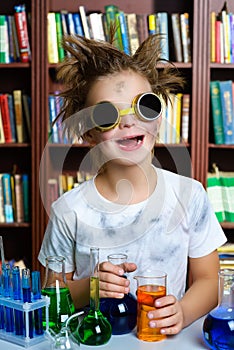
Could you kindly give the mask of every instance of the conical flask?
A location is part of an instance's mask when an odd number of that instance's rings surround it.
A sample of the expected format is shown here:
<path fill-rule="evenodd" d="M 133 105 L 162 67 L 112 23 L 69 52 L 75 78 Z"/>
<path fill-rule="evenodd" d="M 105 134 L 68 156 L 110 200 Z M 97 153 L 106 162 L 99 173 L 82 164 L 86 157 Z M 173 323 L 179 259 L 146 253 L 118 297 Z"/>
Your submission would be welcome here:
<path fill-rule="evenodd" d="M 41 294 L 46 295 L 50 297 L 49 316 L 49 328 L 53 330 L 55 333 L 59 333 L 61 329 L 65 324 L 66 320 L 75 312 L 75 308 L 66 281 L 64 265 L 65 258 L 61 256 L 50 256 L 46 258 L 46 270 L 45 279 L 42 288 Z M 43 323 L 43 328 L 46 329 L 45 308 L 42 315 Z"/>
<path fill-rule="evenodd" d="M 218 296 L 219 298 L 217 307 L 212 310 L 206 317 L 203 324 L 203 334 L 207 345 L 212 349 L 234 349 L 234 269 L 225 269 L 219 271 L 219 292 Z"/>
<path fill-rule="evenodd" d="M 111 326 L 106 317 L 104 317 L 99 308 L 99 278 L 98 274 L 99 260 L 99 248 L 90 248 L 90 265 L 91 269 L 90 284 L 90 308 L 88 313 L 83 319 L 78 326 L 77 330 L 74 334 L 81 343 L 94 346 L 97 345 L 102 345 L 108 342 L 111 336 Z"/>
<path fill-rule="evenodd" d="M 132 331 L 136 325 L 137 317 L 137 301 L 135 297 L 130 293 L 124 295 L 123 299 L 111 298 L 100 298 L 100 309 L 102 313 L 106 316 L 112 327 L 112 334 L 115 335 L 125 334 Z M 128 255 L 120 253 L 118 254 L 114 254 L 108 255 L 108 259 L 112 264 L 121 266 L 127 261 Z M 123 277 L 126 278 L 126 275 Z"/>

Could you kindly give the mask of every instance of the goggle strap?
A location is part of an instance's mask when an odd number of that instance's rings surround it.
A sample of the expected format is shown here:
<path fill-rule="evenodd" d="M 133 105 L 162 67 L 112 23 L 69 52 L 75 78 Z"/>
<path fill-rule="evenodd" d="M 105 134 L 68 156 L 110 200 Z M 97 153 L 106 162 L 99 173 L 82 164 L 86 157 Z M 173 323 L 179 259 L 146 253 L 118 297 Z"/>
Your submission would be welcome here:
<path fill-rule="evenodd" d="M 123 109 L 119 111 L 119 115 L 122 116 L 129 114 L 135 114 L 135 111 L 133 107 L 129 108 Z"/>

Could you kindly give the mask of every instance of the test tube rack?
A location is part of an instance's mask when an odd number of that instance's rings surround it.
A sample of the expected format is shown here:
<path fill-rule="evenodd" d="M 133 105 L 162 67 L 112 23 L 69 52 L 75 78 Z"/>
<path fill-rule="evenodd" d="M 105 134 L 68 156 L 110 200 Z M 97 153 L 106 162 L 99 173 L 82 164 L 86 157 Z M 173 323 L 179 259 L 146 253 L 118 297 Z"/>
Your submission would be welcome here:
<path fill-rule="evenodd" d="M 21 310 L 23 313 L 25 325 L 25 335 L 17 335 L 12 332 L 8 332 L 4 329 L 0 329 L 0 339 L 17 344 L 26 348 L 32 346 L 45 340 L 45 333 L 49 328 L 49 312 L 50 298 L 47 296 L 43 296 L 38 300 L 30 302 L 32 303 L 14 300 L 1 296 L 0 297 L 0 306 L 6 307 L 10 308 L 14 310 Z M 45 307 L 46 323 L 46 328 L 44 334 L 40 335 L 33 334 L 33 338 L 29 338 L 29 313 L 41 308 Z"/>

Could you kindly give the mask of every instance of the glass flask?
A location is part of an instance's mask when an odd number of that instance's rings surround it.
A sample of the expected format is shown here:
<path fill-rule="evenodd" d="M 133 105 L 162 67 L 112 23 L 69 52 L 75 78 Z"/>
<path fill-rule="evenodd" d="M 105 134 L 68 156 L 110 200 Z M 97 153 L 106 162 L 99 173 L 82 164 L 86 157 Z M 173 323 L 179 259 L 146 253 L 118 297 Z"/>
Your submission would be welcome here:
<path fill-rule="evenodd" d="M 212 349 L 234 349 L 234 269 L 225 269 L 219 271 L 219 292 L 218 296 L 219 298 L 217 307 L 212 310 L 206 317 L 203 324 L 203 334 L 206 344 Z"/>
<path fill-rule="evenodd" d="M 104 317 L 99 308 L 99 278 L 98 274 L 99 262 L 99 248 L 90 248 L 90 265 L 91 269 L 90 284 L 90 307 L 88 313 L 79 324 L 77 330 L 74 334 L 80 342 L 80 343 L 93 346 L 98 345 L 102 345 L 108 342 L 111 336 L 111 326 L 106 317 Z"/>
<path fill-rule="evenodd" d="M 65 258 L 61 256 L 50 256 L 46 258 L 46 271 L 44 285 L 43 283 L 41 294 L 46 295 L 50 297 L 49 316 L 49 328 L 53 330 L 55 333 L 59 333 L 69 316 L 71 316 L 75 312 L 75 308 L 73 303 L 69 289 L 66 282 L 64 262 Z M 43 328 L 46 329 L 45 308 L 43 308 L 42 316 Z M 75 325 L 70 324 L 71 330 L 74 331 L 77 326 L 77 321 Z"/>
<path fill-rule="evenodd" d="M 125 334 L 131 332 L 135 328 L 137 319 L 137 301 L 135 297 L 130 293 L 124 295 L 123 299 L 111 298 L 100 298 L 100 309 L 102 313 L 106 316 L 110 323 L 112 327 L 112 334 L 115 335 Z M 127 262 L 127 258 L 128 258 L 126 254 L 112 254 L 108 256 L 108 261 L 115 265 L 121 265 Z M 127 278 L 126 275 L 122 277 Z"/>

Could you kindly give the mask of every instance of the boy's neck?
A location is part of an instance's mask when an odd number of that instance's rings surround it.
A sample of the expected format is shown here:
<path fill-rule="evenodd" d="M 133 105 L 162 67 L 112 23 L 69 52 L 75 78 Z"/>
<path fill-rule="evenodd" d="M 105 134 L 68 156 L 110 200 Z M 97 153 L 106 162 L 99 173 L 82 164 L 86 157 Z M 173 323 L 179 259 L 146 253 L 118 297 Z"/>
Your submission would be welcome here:
<path fill-rule="evenodd" d="M 154 169 L 151 164 L 144 166 L 144 168 L 138 165 L 129 166 L 116 164 L 116 166 L 112 164 L 110 165 L 107 164 L 103 170 L 103 171 L 98 174 L 95 180 L 95 184 L 98 191 L 101 195 L 110 201 L 121 204 L 133 204 L 141 202 L 145 200 L 152 194 L 155 189 L 157 181 L 157 175 Z"/>

